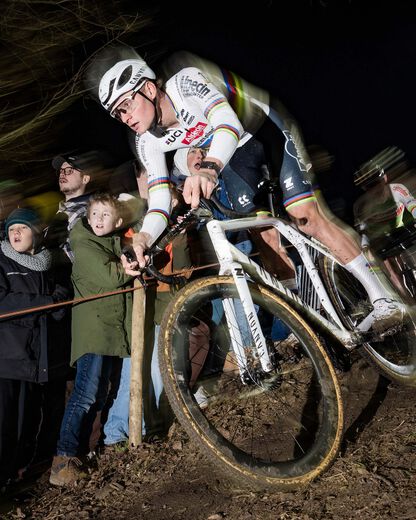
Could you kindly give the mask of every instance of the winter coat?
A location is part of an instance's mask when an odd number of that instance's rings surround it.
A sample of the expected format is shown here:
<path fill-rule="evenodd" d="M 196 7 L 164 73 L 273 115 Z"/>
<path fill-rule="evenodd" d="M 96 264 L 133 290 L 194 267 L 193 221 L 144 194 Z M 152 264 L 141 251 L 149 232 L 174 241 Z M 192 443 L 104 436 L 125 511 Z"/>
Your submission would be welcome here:
<path fill-rule="evenodd" d="M 71 364 L 87 353 L 124 357 L 128 357 L 130 353 L 130 344 L 132 297 L 132 293 L 123 293 L 102 298 L 84 302 L 74 305 L 72 313 L 72 335 Z M 121 289 L 131 284 L 132 277 L 126 275 L 120 261 L 122 245 L 120 232 L 102 237 L 96 236 L 89 226 L 84 216 L 75 225 L 70 234 L 70 245 L 74 255 L 74 260 L 72 272 L 72 280 L 75 298 L 91 296 Z"/>
<path fill-rule="evenodd" d="M 65 375 L 69 366 L 69 353 L 70 339 L 69 332 L 62 326 L 69 309 L 62 308 L 56 311 L 42 311 L 25 314 L 15 317 L 0 319 L 0 378 L 13 379 L 39 383 L 48 381 Z M 0 248 L 0 315 L 32 307 L 46 305 L 53 303 L 52 295 L 58 286 L 62 299 L 71 299 L 72 289 L 59 284 L 57 273 L 53 267 L 42 271 L 32 269 L 21 264 L 9 257 Z"/>

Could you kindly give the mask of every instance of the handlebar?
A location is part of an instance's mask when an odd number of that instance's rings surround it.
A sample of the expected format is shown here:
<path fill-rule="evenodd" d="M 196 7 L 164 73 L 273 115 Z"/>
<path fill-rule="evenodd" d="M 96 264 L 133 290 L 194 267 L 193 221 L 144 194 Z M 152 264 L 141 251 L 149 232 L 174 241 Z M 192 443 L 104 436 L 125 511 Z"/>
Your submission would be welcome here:
<path fill-rule="evenodd" d="M 187 211 L 180 221 L 169 229 L 156 240 L 149 250 L 145 251 L 145 255 L 147 255 L 151 258 L 164 250 L 167 245 L 172 242 L 174 238 L 191 225 L 195 223 L 203 221 L 207 216 L 206 212 L 202 217 L 200 210 L 206 210 L 210 212 L 211 216 L 214 210 L 218 211 L 228 218 L 233 219 L 240 218 L 255 217 L 257 213 L 241 213 L 227 207 L 220 202 L 214 192 L 210 199 L 200 198 L 198 209 L 191 209 Z M 155 278 L 163 283 L 183 285 L 185 278 L 177 275 L 166 275 L 157 270 L 152 261 L 144 269 L 147 274 Z M 264 181 L 260 189 L 269 193 L 274 193 L 277 185 L 272 181 Z M 133 248 L 130 246 L 123 248 L 122 252 L 130 262 L 137 260 Z"/>

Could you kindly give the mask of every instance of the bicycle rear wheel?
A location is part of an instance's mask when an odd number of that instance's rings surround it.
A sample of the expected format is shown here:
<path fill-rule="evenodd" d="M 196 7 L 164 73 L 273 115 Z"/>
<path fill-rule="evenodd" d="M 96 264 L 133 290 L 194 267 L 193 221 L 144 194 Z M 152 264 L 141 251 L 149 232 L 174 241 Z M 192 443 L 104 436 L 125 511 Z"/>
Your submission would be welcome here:
<path fill-rule="evenodd" d="M 386 336 L 383 340 L 364 343 L 360 349 L 360 353 L 374 364 L 377 369 L 390 379 L 406 385 L 416 386 L 416 327 L 414 317 L 409 313 L 404 318 L 402 326 L 394 335 Z M 324 282 L 331 296 L 332 301 L 343 323 L 349 330 L 353 330 L 357 324 L 363 320 L 373 308 L 364 288 L 356 278 L 344 268 L 327 257 L 322 257 L 321 270 Z"/>
<path fill-rule="evenodd" d="M 253 349 L 253 340 L 243 330 L 248 328 L 244 314 L 238 311 L 240 302 L 232 278 L 215 276 L 194 281 L 180 291 L 165 313 L 160 332 L 159 345 L 160 366 L 168 398 L 178 419 L 191 438 L 204 452 L 213 464 L 241 487 L 260 490 L 295 488 L 307 483 L 320 474 L 331 464 L 337 453 L 342 435 L 343 413 L 340 389 L 330 360 L 317 337 L 303 319 L 288 305 L 268 289 L 250 284 L 250 289 L 275 368 L 269 373 L 263 372 Z M 243 383 L 231 345 L 230 335 L 223 313 L 223 302 L 232 298 L 239 329 L 245 339 L 244 347 L 247 359 L 246 376 Z M 291 330 L 288 337 L 273 341 L 271 333 L 273 319 L 282 321 L 285 330 Z M 199 334 L 200 351 L 205 350 L 202 356 L 195 347 L 195 339 Z M 195 368 L 195 358 L 203 361 Z"/>

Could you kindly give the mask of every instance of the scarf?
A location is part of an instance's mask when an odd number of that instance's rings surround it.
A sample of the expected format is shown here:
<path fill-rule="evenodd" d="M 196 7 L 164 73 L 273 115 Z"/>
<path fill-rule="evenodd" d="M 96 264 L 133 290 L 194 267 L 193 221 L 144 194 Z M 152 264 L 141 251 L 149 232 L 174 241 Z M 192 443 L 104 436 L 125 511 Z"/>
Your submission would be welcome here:
<path fill-rule="evenodd" d="M 46 271 L 50 268 L 52 259 L 51 254 L 48 250 L 44 249 L 37 253 L 33 255 L 22 253 L 17 252 L 11 245 L 9 241 L 6 240 L 1 242 L 1 249 L 4 255 L 17 263 L 22 266 L 35 271 Z"/>

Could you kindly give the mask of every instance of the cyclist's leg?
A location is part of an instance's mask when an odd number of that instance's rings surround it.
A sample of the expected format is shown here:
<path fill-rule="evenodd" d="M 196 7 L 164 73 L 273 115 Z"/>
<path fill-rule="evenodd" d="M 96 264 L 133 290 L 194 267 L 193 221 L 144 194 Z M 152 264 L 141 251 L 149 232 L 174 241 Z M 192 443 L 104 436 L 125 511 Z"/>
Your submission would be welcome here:
<path fill-rule="evenodd" d="M 251 213 L 257 211 L 259 216 L 268 215 L 269 203 L 266 195 L 260 194 L 259 184 L 264 180 L 265 157 L 262 144 L 253 137 L 246 143 L 237 149 L 230 162 L 222 171 L 222 177 L 227 197 L 233 209 L 242 213 Z M 276 229 L 272 227 L 250 232 L 259 250 L 261 258 L 268 270 L 283 279 L 294 278 L 294 273 L 293 263 L 288 256 L 285 248 L 281 243 L 280 236 Z"/>
<path fill-rule="evenodd" d="M 371 264 L 361 251 L 354 231 L 344 224 L 340 225 L 334 217 L 329 218 L 329 210 L 323 210 L 318 203 L 313 185 L 313 178 L 312 167 L 298 128 L 295 122 L 288 118 L 282 118 L 272 109 L 269 117 L 281 130 L 285 138 L 284 153 L 281 170 L 280 180 L 285 208 L 291 216 L 295 218 L 299 229 L 322 242 L 334 255 L 364 286 L 374 307 L 378 328 L 386 328 L 398 321 L 402 316 L 402 310 L 395 302 L 394 290 L 377 265 Z"/>

